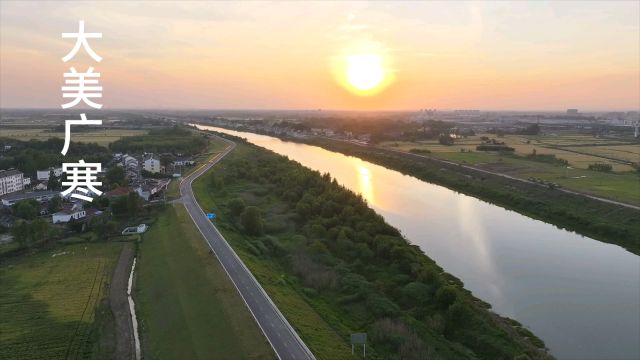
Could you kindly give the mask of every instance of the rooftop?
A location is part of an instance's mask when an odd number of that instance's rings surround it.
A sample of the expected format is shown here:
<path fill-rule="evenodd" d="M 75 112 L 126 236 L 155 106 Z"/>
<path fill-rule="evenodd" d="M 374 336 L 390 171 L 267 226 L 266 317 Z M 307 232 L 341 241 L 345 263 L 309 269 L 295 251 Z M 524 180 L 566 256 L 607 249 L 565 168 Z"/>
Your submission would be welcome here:
<path fill-rule="evenodd" d="M 12 169 L 8 170 L 0 170 L 0 178 L 16 175 L 22 174 L 23 173 L 18 170 Z"/>
<path fill-rule="evenodd" d="M 0 197 L 4 200 L 9 200 L 7 201 L 15 200 L 19 200 L 30 199 L 45 196 L 54 196 L 59 194 L 61 192 L 57 191 L 47 190 L 46 191 L 26 192 L 17 193 L 13 193 Z"/>

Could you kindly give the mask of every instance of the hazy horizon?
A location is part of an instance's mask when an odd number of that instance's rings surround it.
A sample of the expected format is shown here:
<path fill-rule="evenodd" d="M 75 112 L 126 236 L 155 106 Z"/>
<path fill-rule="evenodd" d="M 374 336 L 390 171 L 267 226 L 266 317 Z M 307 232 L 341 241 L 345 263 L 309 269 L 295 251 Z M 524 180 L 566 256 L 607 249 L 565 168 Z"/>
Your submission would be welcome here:
<path fill-rule="evenodd" d="M 83 71 L 91 65 L 102 75 L 104 109 L 209 110 L 234 110 L 415 111 L 422 108 L 449 109 L 477 109 L 485 111 L 562 111 L 575 107 L 582 112 L 633 111 L 640 110 L 640 2 L 415 2 L 405 3 L 371 2 L 315 2 L 311 3 L 217 2 L 4 2 L 0 6 L 0 108 L 57 108 L 63 101 L 60 89 L 63 73 L 72 65 Z M 91 47 L 105 59 L 98 64 L 82 55 L 67 64 L 60 60 L 74 43 L 59 36 L 63 32 L 76 32 L 79 19 L 85 20 L 87 32 L 103 32 L 103 39 L 90 40 Z M 368 72 L 351 74 L 345 68 L 355 56 L 355 68 L 375 67 Z"/>
<path fill-rule="evenodd" d="M 209 108 L 201 107 L 185 108 L 141 107 L 137 108 L 129 107 L 115 107 L 97 110 L 78 106 L 77 109 L 87 112 L 145 111 L 195 111 L 202 112 L 209 111 L 214 112 L 218 111 L 233 112 L 276 112 L 280 111 L 287 112 L 316 112 L 320 113 L 341 112 L 366 113 L 415 113 L 424 110 L 434 109 L 438 112 L 450 112 L 462 110 L 477 110 L 481 112 L 528 113 L 563 113 L 572 108 L 562 109 L 494 109 L 470 108 L 463 107 L 459 108 L 427 108 L 405 109 L 373 109 L 369 110 L 363 109 L 316 109 L 294 108 Z M 30 111 L 43 111 L 47 110 L 72 113 L 76 113 L 76 111 L 52 107 L 0 107 L 0 111 L 19 110 Z M 580 114 L 592 113 L 625 112 L 638 112 L 640 109 L 597 109 L 589 110 L 577 109 Z"/>

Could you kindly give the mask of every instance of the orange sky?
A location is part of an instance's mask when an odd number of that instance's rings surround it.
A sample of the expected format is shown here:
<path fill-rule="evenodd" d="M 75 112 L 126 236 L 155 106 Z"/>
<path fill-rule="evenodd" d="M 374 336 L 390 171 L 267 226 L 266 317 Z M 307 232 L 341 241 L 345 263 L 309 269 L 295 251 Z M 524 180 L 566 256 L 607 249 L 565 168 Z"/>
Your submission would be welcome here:
<path fill-rule="evenodd" d="M 461 108 L 529 110 L 638 110 L 640 106 L 640 2 L 584 2 L 568 1 L 544 2 L 408 2 L 404 3 L 366 2 L 269 3 L 177 2 L 32 2 L 4 1 L 0 3 L 0 107 L 58 107 L 64 102 L 61 96 L 62 74 L 72 65 L 81 70 L 93 65 L 102 75 L 104 109 L 126 108 L 323 109 L 412 110 L 420 108 Z M 395 80 L 374 96 L 360 97 L 339 84 L 335 64 L 348 55 L 374 51 L 385 59 L 385 72 Z M 103 32 L 103 39 L 90 41 L 94 50 L 105 59 L 99 64 L 81 55 L 66 65 L 60 59 L 72 48 L 72 41 L 60 38 L 60 33 L 76 31 L 78 19 L 85 19 L 88 31 Z"/>

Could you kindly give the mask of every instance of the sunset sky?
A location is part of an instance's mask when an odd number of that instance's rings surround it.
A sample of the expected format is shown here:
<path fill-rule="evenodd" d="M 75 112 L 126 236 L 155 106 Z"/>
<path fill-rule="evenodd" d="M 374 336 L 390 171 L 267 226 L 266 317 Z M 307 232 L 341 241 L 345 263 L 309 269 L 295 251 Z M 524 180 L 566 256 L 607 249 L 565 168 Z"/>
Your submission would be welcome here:
<path fill-rule="evenodd" d="M 640 2 L 557 1 L 553 2 L 315 2 L 122 2 L 41 2 L 1 1 L 0 6 L 0 107 L 60 107 L 64 72 L 72 65 L 83 71 L 90 65 L 102 74 L 104 108 L 299 109 L 412 110 L 422 108 L 508 110 L 638 110 L 640 106 Z M 84 18 L 88 32 L 103 32 L 103 39 L 89 41 L 95 51 L 105 59 L 99 64 L 84 55 L 64 64 L 61 59 L 73 46 L 73 40 L 61 39 L 61 32 L 76 32 L 79 20 Z M 355 67 L 380 66 L 373 91 L 355 91 L 346 69 L 354 58 Z M 368 87 L 371 74 L 366 71 L 361 82 Z"/>

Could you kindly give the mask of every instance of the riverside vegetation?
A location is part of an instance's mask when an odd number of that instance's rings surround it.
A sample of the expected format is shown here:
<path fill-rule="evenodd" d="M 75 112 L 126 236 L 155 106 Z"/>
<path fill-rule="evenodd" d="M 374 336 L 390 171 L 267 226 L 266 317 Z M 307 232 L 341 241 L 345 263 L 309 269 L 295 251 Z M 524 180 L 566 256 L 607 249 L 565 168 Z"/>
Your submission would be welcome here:
<path fill-rule="evenodd" d="M 359 196 L 341 186 L 327 174 L 322 175 L 274 153 L 234 138 L 239 145 L 210 172 L 196 181 L 193 188 L 203 209 L 218 212 L 217 226 L 316 356 L 321 359 L 352 358 L 348 341 L 350 333 L 363 331 L 369 334 L 368 358 L 409 359 L 438 358 L 481 359 L 548 358 L 543 342 L 516 321 L 500 317 L 489 310 L 489 305 L 472 296 L 458 279 L 445 272 L 416 246 L 409 243 Z"/>
<path fill-rule="evenodd" d="M 359 158 L 426 181 L 437 184 L 544 221 L 565 229 L 605 242 L 619 245 L 636 255 L 640 255 L 640 224 L 637 220 L 640 216 L 640 211 L 614 204 L 599 201 L 582 195 L 567 193 L 548 187 L 525 183 L 451 164 L 446 164 L 428 157 L 407 153 L 402 153 L 374 147 L 366 147 L 339 141 L 318 138 L 304 140 L 305 143 Z"/>

